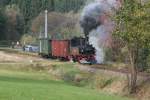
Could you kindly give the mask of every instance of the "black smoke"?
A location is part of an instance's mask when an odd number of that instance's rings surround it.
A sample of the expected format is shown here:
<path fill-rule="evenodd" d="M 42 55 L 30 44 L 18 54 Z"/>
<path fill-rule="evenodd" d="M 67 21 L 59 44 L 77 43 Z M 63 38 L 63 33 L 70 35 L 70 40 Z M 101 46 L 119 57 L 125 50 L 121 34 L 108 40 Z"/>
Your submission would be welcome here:
<path fill-rule="evenodd" d="M 97 3 L 93 3 L 89 5 L 84 8 L 83 14 L 80 20 L 80 25 L 83 29 L 85 36 L 86 37 L 88 37 L 89 33 L 93 30 L 97 28 L 97 27 L 101 25 L 100 18 L 102 11 L 102 10 L 100 6 L 101 5 Z"/>
<path fill-rule="evenodd" d="M 97 28 L 99 25 L 100 27 L 100 22 L 98 22 L 93 18 L 86 16 L 85 16 L 83 20 L 80 21 L 80 24 L 83 29 L 85 36 L 86 37 L 88 37 L 90 31 Z"/>

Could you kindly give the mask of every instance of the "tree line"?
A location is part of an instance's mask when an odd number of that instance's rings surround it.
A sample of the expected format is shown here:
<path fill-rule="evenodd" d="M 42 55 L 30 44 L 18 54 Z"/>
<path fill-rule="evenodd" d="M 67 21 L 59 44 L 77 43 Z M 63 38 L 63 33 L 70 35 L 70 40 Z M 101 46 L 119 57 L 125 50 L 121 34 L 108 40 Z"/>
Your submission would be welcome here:
<path fill-rule="evenodd" d="M 59 12 L 64 13 L 71 12 L 71 11 L 75 13 L 79 11 L 83 6 L 85 4 L 86 0 L 0 0 L 0 32 L 1 36 L 0 40 L 12 40 L 19 39 L 22 34 L 29 33 L 32 31 L 30 29 L 32 21 L 36 17 L 43 11 L 46 9 L 50 12 Z M 12 36 L 10 35 L 13 34 Z M 14 39 L 13 37 L 14 35 Z"/>

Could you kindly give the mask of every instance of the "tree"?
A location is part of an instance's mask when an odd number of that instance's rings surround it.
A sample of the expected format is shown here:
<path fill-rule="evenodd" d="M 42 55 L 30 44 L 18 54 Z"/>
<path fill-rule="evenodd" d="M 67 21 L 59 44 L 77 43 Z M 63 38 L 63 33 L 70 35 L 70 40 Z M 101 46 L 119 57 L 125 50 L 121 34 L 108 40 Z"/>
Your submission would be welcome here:
<path fill-rule="evenodd" d="M 150 20 L 150 16 L 149 12 L 150 4 L 149 2 L 145 3 L 144 3 L 140 0 L 124 0 L 123 5 L 119 12 L 117 12 L 116 17 L 117 27 L 115 32 L 114 35 L 119 37 L 120 38 L 124 41 L 125 41 L 126 45 L 128 48 L 129 56 L 131 65 L 130 69 L 131 73 L 130 84 L 130 92 L 133 93 L 136 91 L 137 76 L 138 72 L 138 65 L 140 54 L 139 55 L 139 50 L 142 48 L 148 48 L 148 47 L 150 44 Z"/>
<path fill-rule="evenodd" d="M 1 37 L 0 35 L 0 40 L 4 40 L 5 38 L 5 33 L 4 35 L 5 31 L 6 21 L 6 19 L 1 9 L 0 10 L 0 33 Z"/>
<path fill-rule="evenodd" d="M 70 38 L 74 36 L 79 36 L 81 32 L 77 31 L 80 29 L 76 29 L 80 26 L 78 22 L 79 22 L 78 19 L 79 21 L 78 17 L 79 19 L 78 15 L 71 12 L 66 14 L 65 13 L 51 12 L 49 13 L 48 14 L 48 32 L 51 37 L 51 38 L 56 39 L 60 38 L 62 39 L 66 39 Z M 40 13 L 42 14 L 39 14 L 39 16 L 35 18 L 32 22 L 31 30 L 34 36 L 38 37 L 40 32 L 44 34 L 44 28 L 45 30 L 44 25 L 45 22 L 44 18 L 45 14 L 44 13 Z"/>
<path fill-rule="evenodd" d="M 60 12 L 68 12 L 72 11 L 76 12 L 81 9 L 81 7 L 85 4 L 87 0 L 55 0 L 55 11 Z"/>
<path fill-rule="evenodd" d="M 11 0 L 0 0 L 0 6 L 4 7 L 5 6 L 11 2 Z"/>
<path fill-rule="evenodd" d="M 83 6 L 86 1 L 87 0 L 11 0 L 11 4 L 15 4 L 20 8 L 20 12 L 22 13 L 25 20 L 25 29 L 24 27 L 25 33 L 26 33 L 30 32 L 30 28 L 32 20 L 40 14 L 38 13 L 40 13 L 46 9 L 49 11 L 65 12 L 69 12 L 72 11 L 76 12 Z M 6 1 L 5 0 L 2 0 L 2 1 Z M 7 1 L 8 1 L 10 0 L 6 0 Z"/>
<path fill-rule="evenodd" d="M 7 19 L 6 22 L 6 31 L 5 29 L 6 40 L 19 40 L 19 39 L 23 33 L 24 31 L 23 32 L 24 24 L 24 19 L 20 12 L 20 9 L 15 5 L 8 5 L 7 7 L 6 5 L 5 11 L 5 15 Z"/>
<path fill-rule="evenodd" d="M 22 45 L 33 44 L 34 44 L 38 41 L 36 41 L 36 37 L 33 36 L 28 34 L 24 34 L 21 38 L 21 41 L 20 41 Z"/>

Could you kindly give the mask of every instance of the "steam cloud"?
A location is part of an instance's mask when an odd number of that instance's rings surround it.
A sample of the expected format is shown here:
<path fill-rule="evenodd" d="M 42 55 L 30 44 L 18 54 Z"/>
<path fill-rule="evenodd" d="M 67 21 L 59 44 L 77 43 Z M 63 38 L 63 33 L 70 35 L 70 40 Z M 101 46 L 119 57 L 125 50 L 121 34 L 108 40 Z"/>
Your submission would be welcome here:
<path fill-rule="evenodd" d="M 97 63 L 103 63 L 104 61 L 105 54 L 104 52 L 104 48 L 112 46 L 111 45 L 111 34 L 113 31 L 115 25 L 113 21 L 111 19 L 112 15 L 113 17 L 115 13 L 121 6 L 121 0 L 95 0 L 95 1 L 91 3 L 84 7 L 81 17 L 80 23 L 82 27 L 86 37 L 89 37 L 89 43 L 95 47 L 96 51 L 96 57 Z"/>

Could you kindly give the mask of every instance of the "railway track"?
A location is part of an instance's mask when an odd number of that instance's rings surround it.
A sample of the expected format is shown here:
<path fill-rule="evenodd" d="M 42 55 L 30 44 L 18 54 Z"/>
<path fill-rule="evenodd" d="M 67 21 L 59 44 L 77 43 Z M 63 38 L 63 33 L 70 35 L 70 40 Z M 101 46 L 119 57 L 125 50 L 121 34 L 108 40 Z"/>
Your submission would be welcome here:
<path fill-rule="evenodd" d="M 130 72 L 128 68 L 129 67 L 119 68 L 109 67 L 109 65 L 107 64 L 97 64 L 93 65 L 83 64 L 79 64 L 77 65 L 82 66 L 82 69 L 85 70 L 92 72 L 94 72 L 98 70 L 102 70 L 114 72 L 119 73 L 126 74 L 127 75 L 128 74 L 129 76 Z M 11 55 L 10 54 L 20 54 L 18 55 L 16 55 L 15 56 L 20 57 L 21 56 L 18 56 L 23 54 L 24 55 L 32 56 L 33 58 L 33 56 L 37 58 L 39 57 L 39 56 L 31 54 L 25 53 L 19 53 L 21 52 L 18 53 L 18 50 L 17 52 L 13 50 L 7 49 L 9 50 L 1 49 L 0 50 L 1 51 L 5 51 L 7 56 L 7 52 L 10 57 Z M 138 72 L 138 76 L 140 76 L 145 77 L 150 79 L 150 73 L 142 72 Z M 15 57 L 12 58 L 16 59 L 15 58 Z M 12 55 L 13 57 L 14 55 Z"/>
<path fill-rule="evenodd" d="M 92 65 L 80 64 L 80 66 L 85 67 L 85 70 L 87 67 L 88 71 L 94 72 L 98 70 L 102 70 L 114 72 L 118 73 L 127 74 L 125 75 L 130 75 L 130 72 L 128 67 L 126 67 L 119 69 L 113 67 L 109 67 L 109 65 L 102 64 Z M 150 73 L 142 72 L 138 72 L 138 76 L 144 77 L 150 79 Z"/>

